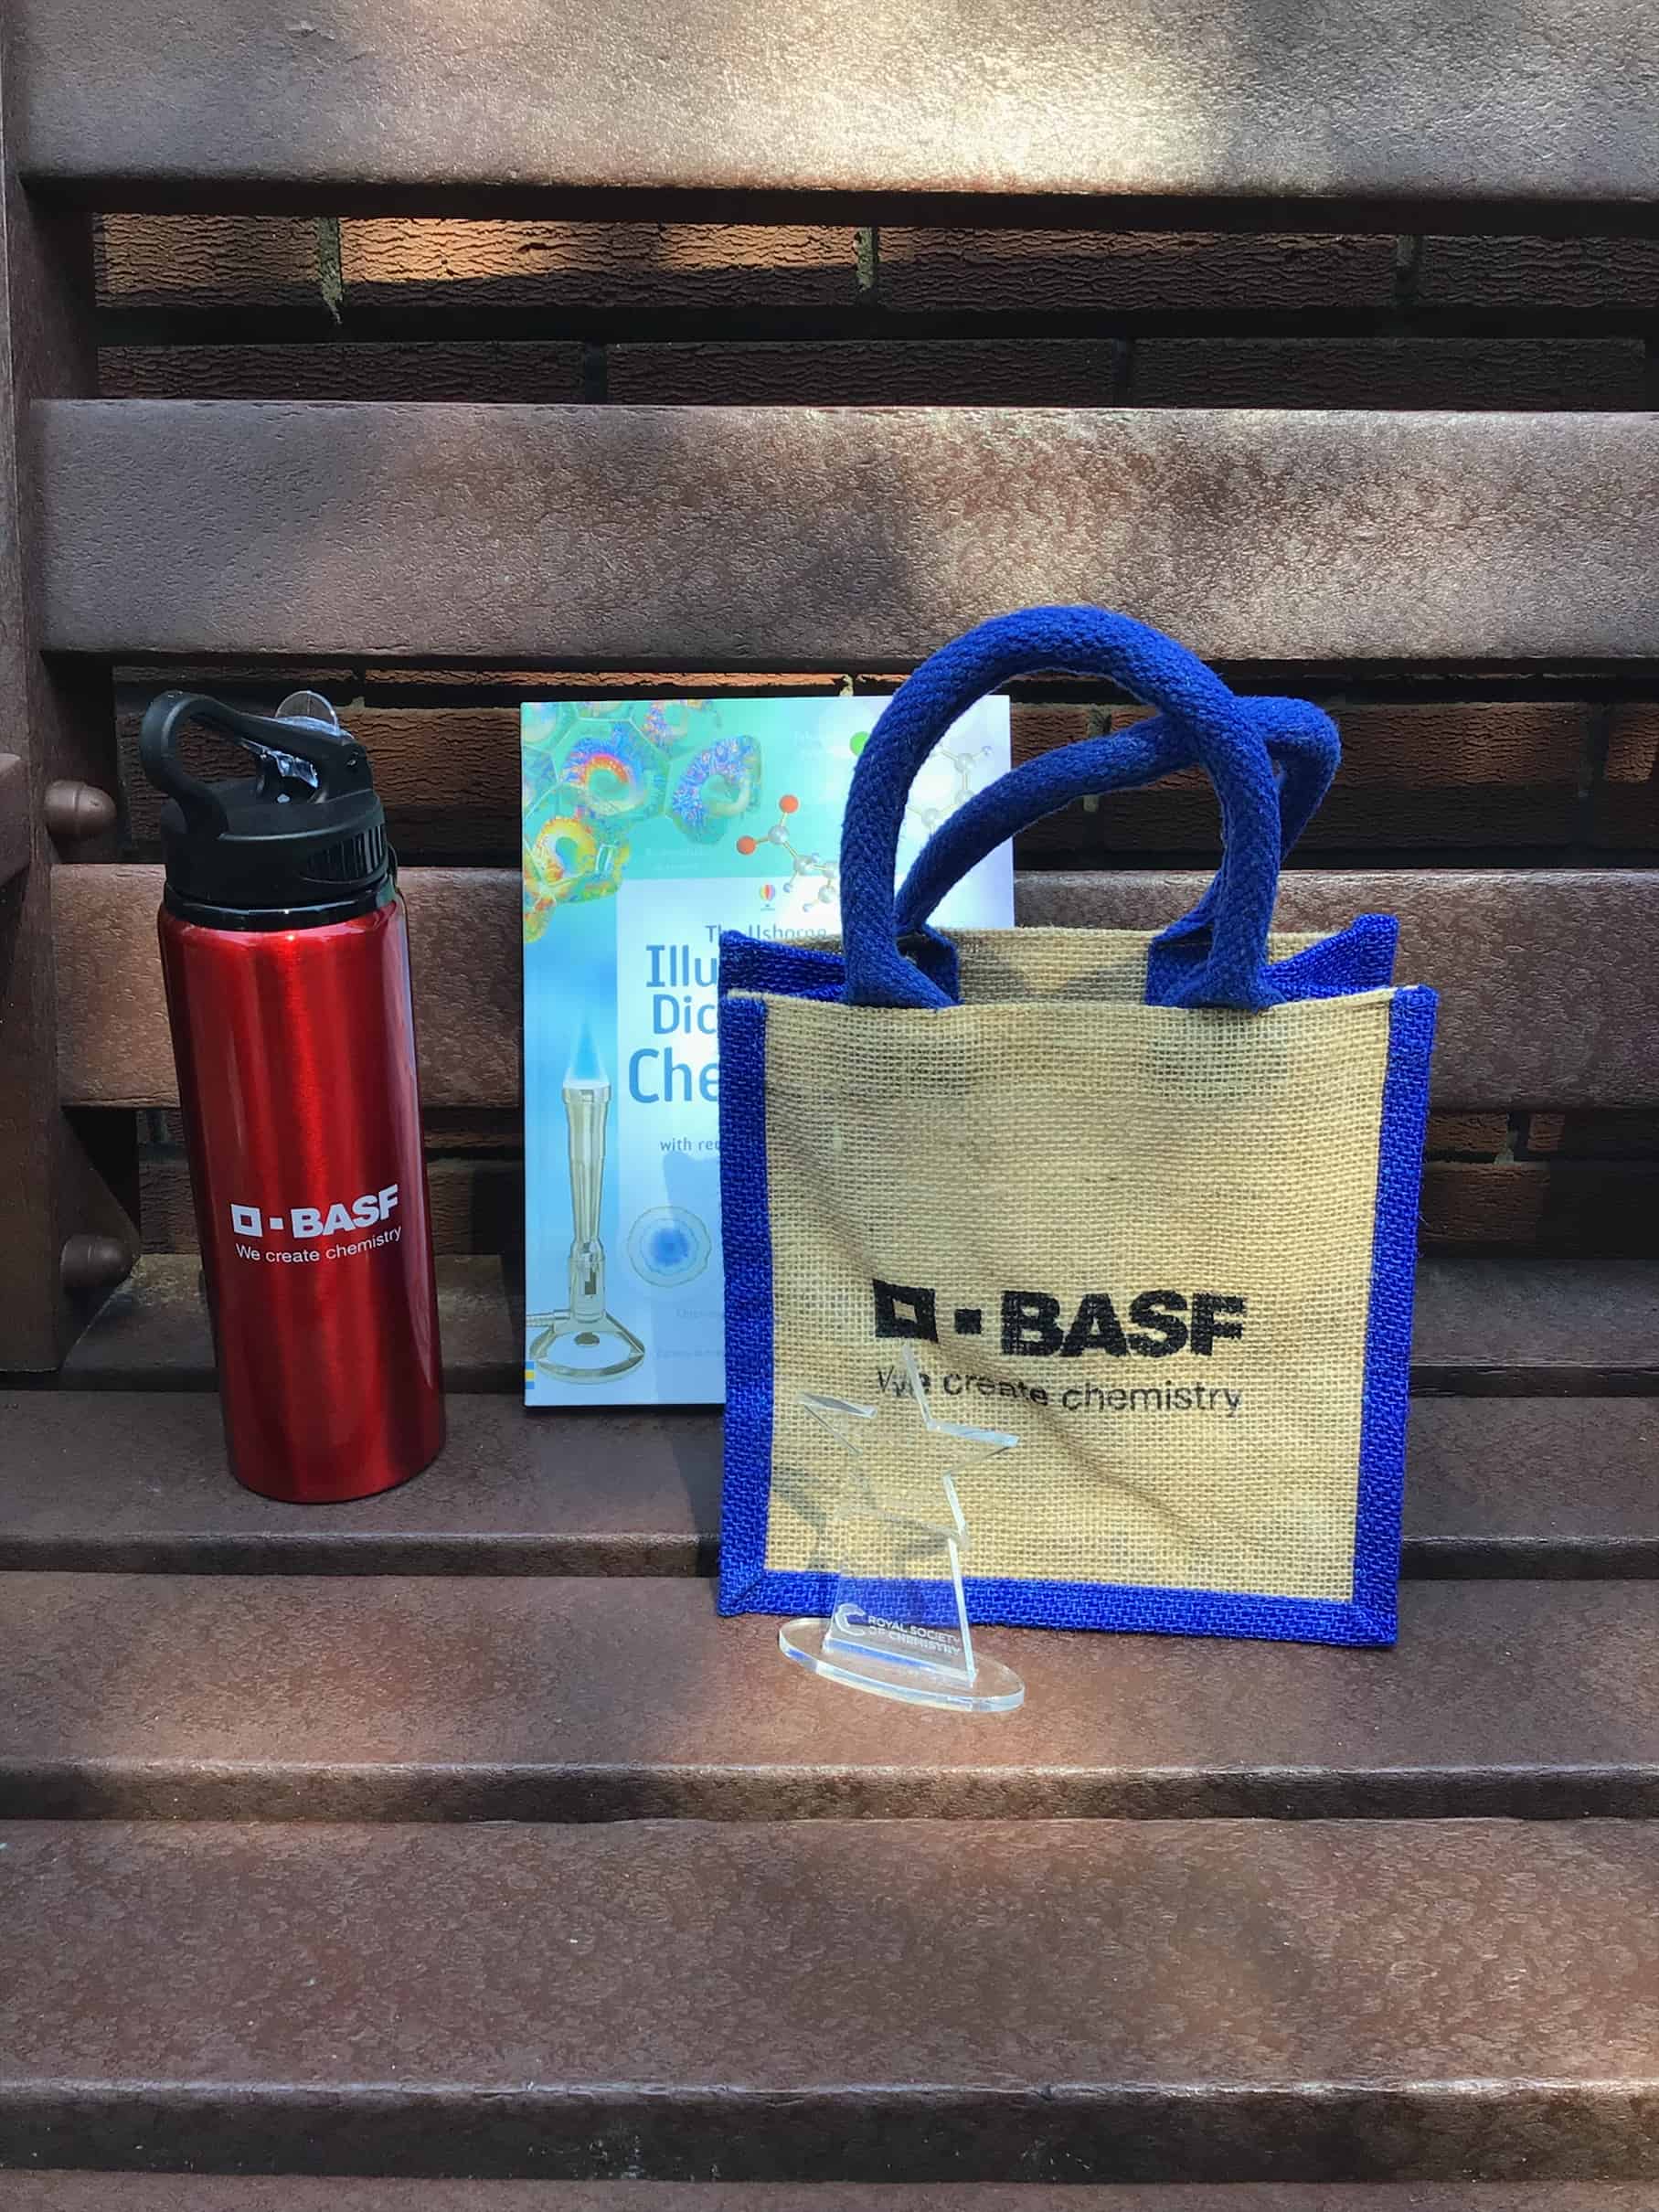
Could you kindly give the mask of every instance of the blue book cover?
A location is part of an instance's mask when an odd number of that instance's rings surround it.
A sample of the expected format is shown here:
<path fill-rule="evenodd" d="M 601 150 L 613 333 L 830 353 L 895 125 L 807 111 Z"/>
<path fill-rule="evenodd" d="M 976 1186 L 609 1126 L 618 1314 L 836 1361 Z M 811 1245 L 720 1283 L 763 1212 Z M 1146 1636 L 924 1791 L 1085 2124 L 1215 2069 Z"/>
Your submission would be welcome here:
<path fill-rule="evenodd" d="M 811 938 L 839 931 L 838 860 L 842 815 L 854 765 L 883 701 L 840 697 L 531 704 L 522 709 L 526 1281 L 526 1400 L 529 1406 L 723 1402 L 723 1300 L 718 1163 L 717 946 L 721 929 Z M 982 700 L 954 726 L 919 775 L 903 826 L 899 875 L 945 815 L 1010 766 L 1008 702 Z M 976 868 L 943 903 L 936 919 L 946 926 L 1005 927 L 1013 923 L 1012 856 L 1006 846 Z"/>

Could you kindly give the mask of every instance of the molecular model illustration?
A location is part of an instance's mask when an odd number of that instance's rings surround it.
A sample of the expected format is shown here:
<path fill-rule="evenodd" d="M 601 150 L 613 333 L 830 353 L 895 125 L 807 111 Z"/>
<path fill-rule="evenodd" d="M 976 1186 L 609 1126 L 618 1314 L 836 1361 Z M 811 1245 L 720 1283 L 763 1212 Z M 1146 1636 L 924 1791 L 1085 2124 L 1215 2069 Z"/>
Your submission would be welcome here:
<path fill-rule="evenodd" d="M 792 866 L 782 887 L 786 895 L 798 886 L 816 881 L 817 888 L 803 900 L 807 911 L 817 906 L 834 907 L 838 901 L 838 867 L 814 853 L 803 853 L 795 846 L 791 836 L 792 818 L 800 810 L 798 797 L 785 792 L 778 801 L 778 818 L 772 826 L 759 837 L 746 834 L 736 840 L 736 851 L 748 857 L 766 844 L 781 848 Z M 776 888 L 769 884 L 762 887 L 762 897 L 770 902 Z"/>
<path fill-rule="evenodd" d="M 948 765 L 953 773 L 953 787 L 944 803 L 921 806 L 912 802 L 907 808 L 907 818 L 924 836 L 929 835 L 972 795 L 974 790 L 973 771 L 979 762 L 991 757 L 990 747 L 980 747 L 969 751 L 958 751 L 941 747 L 934 758 Z"/>

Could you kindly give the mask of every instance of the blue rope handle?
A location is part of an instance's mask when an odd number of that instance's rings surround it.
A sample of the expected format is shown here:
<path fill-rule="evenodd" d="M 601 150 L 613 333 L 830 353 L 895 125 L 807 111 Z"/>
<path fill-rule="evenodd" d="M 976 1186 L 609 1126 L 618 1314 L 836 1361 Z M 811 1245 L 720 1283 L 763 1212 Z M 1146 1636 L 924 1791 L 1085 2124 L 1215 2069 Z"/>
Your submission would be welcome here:
<path fill-rule="evenodd" d="M 1013 677 L 1048 669 L 1101 675 L 1163 711 L 1159 723 L 1114 741 L 1112 761 L 1090 760 L 1112 777 L 1126 760 L 1154 770 L 1171 731 L 1209 776 L 1220 801 L 1225 856 L 1215 879 L 1196 909 L 1165 936 L 1187 940 L 1183 960 L 1165 1003 L 1261 1007 L 1278 1001 L 1265 958 L 1281 857 L 1281 801 L 1260 718 L 1190 653 L 1158 632 L 1125 617 L 1090 607 L 1048 607 L 988 621 L 930 657 L 891 699 L 856 765 L 844 824 L 841 857 L 843 929 L 848 1003 L 931 1009 L 952 1005 L 949 995 L 899 950 L 894 880 L 900 823 L 912 780 L 938 739 L 977 698 Z M 1016 772 L 1029 809 L 1016 827 L 1067 802 L 1045 799 L 1045 769 L 1055 790 L 1064 785 L 1068 750 Z M 1291 818 L 1303 810 L 1312 777 L 1292 792 Z"/>
<path fill-rule="evenodd" d="M 1123 732 L 1084 739 L 1025 763 L 969 799 L 936 830 L 912 865 L 897 899 L 897 932 L 901 939 L 926 930 L 940 902 L 959 881 L 1004 843 L 1037 821 L 1082 798 L 1147 785 L 1192 764 L 1195 750 L 1164 715 L 1133 725 Z M 1308 702 L 1292 698 L 1239 697 L 1235 704 L 1258 728 L 1278 773 L 1281 852 L 1288 855 L 1324 799 L 1341 757 L 1337 732 L 1329 717 Z M 1196 909 L 1163 933 L 1162 943 L 1199 932 L 1207 921 L 1213 885 Z"/>

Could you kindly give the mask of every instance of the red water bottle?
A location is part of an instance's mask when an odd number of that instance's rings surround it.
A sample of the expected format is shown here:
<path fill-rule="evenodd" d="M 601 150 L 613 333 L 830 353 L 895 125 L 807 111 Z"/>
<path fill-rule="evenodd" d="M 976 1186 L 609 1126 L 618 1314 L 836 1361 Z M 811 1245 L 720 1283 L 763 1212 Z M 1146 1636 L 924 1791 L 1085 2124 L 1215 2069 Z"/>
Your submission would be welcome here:
<path fill-rule="evenodd" d="M 155 699 L 144 718 L 139 749 L 145 773 L 168 797 L 160 820 L 167 878 L 158 932 L 231 1469 L 246 1486 L 269 1496 L 298 1502 L 340 1501 L 387 1490 L 424 1468 L 444 1441 L 438 1320 L 420 1111 L 405 916 L 367 756 L 316 695 L 296 694 L 271 718 L 250 716 L 204 696 L 173 692 Z M 203 782 L 177 757 L 177 737 L 186 723 L 204 724 L 252 756 L 254 773 Z"/>

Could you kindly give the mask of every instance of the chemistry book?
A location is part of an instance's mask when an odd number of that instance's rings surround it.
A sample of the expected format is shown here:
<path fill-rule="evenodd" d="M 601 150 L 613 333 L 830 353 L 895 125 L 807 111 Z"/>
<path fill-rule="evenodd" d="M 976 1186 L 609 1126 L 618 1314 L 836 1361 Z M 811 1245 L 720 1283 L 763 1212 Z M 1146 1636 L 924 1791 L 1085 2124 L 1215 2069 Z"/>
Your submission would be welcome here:
<path fill-rule="evenodd" d="M 527 1405 L 718 1403 L 723 1399 L 723 1303 L 718 1175 L 718 938 L 722 928 L 793 939 L 837 932 L 840 823 L 854 765 L 883 702 L 837 697 L 528 704 L 522 709 L 526 1319 L 525 1387 Z M 933 827 L 1010 766 L 1008 703 L 982 700 L 953 727 L 916 780 L 899 847 L 901 877 Z M 1011 855 L 1005 847 L 972 871 L 934 917 L 942 926 L 1004 927 L 1013 923 Z"/>

